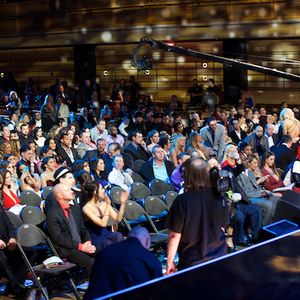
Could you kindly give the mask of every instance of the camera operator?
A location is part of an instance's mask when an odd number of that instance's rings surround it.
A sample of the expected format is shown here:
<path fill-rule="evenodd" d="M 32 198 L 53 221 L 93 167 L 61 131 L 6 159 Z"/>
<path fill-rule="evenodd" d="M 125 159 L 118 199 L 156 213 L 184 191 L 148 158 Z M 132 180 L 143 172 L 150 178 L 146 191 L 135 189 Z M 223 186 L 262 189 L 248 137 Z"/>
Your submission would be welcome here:
<path fill-rule="evenodd" d="M 240 246 L 245 246 L 250 245 L 257 239 L 262 223 L 262 212 L 260 207 L 254 204 L 249 203 L 243 199 L 241 195 L 235 192 L 231 198 L 227 197 L 229 210 L 229 225 L 226 230 L 227 234 L 227 244 L 230 251 L 235 250 L 235 245 Z M 222 171 L 221 168 L 217 161 L 213 158 L 208 161 L 208 165 L 210 169 L 212 183 L 215 183 L 215 189 L 223 195 L 230 190 L 234 190 L 234 183 L 231 177 L 242 172 L 244 168 L 237 153 L 235 152 L 228 154 L 228 164 L 227 164 Z M 249 221 L 249 224 L 245 224 L 245 221 Z"/>

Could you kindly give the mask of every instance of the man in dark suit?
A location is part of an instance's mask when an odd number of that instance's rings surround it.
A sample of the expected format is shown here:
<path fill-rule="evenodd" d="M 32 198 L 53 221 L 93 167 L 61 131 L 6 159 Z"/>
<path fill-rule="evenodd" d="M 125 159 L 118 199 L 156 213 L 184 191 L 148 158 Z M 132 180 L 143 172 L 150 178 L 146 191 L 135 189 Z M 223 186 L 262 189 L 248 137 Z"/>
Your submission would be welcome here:
<path fill-rule="evenodd" d="M 131 141 L 123 150 L 123 152 L 128 154 L 132 156 L 133 160 L 141 159 L 142 160 L 147 160 L 150 156 L 150 154 L 147 149 L 146 144 L 143 140 L 143 135 L 138 131 L 133 131 L 128 136 Z"/>
<path fill-rule="evenodd" d="M 66 258 L 70 262 L 85 266 L 89 275 L 90 275 L 94 261 L 93 256 L 96 250 L 95 246 L 91 244 L 90 236 L 86 228 L 85 228 L 81 210 L 79 206 L 75 205 L 70 205 L 70 201 L 74 200 L 74 193 L 69 185 L 60 183 L 54 187 L 53 191 L 59 206 L 50 208 L 46 217 L 47 226 L 51 240 L 52 240 L 59 254 L 62 258 Z"/>
<path fill-rule="evenodd" d="M 274 125 L 272 124 L 267 124 L 265 127 L 265 134 L 264 134 L 268 141 L 269 149 L 272 151 L 273 148 L 277 146 L 278 142 L 278 134 L 275 134 L 274 131 Z"/>
<path fill-rule="evenodd" d="M 65 131 L 63 131 L 60 136 L 59 142 L 57 143 L 57 147 L 56 151 L 58 156 L 64 161 L 65 161 L 69 168 L 70 167 L 71 167 L 74 162 L 79 159 L 78 153 L 77 152 L 72 146 L 72 142 L 67 132 Z"/>
<path fill-rule="evenodd" d="M 231 141 L 237 145 L 247 136 L 247 133 L 241 129 L 238 119 L 232 119 L 231 123 L 233 128 L 234 129 L 230 132 L 229 133 L 229 137 L 233 140 Z"/>
<path fill-rule="evenodd" d="M 108 247 L 97 254 L 89 286 L 84 298 L 86 300 L 94 299 L 144 282 L 162 276 L 162 269 L 160 263 L 156 257 L 148 250 L 150 246 L 150 237 L 148 231 L 143 227 L 135 227 L 130 232 L 126 240 Z"/>
<path fill-rule="evenodd" d="M 168 161 L 164 159 L 165 154 L 161 146 L 158 145 L 153 147 L 152 151 L 153 157 L 149 160 L 145 161 L 145 163 L 139 168 L 138 172 L 145 180 L 147 184 L 156 178 L 164 181 L 168 183 L 170 183 L 170 177 L 174 168 L 174 167 L 171 161 Z"/>
<path fill-rule="evenodd" d="M 284 135 L 281 140 L 281 144 L 276 147 L 273 147 L 272 150 L 275 156 L 275 161 L 276 167 L 282 169 L 283 171 L 296 159 L 296 155 L 294 151 L 291 148 L 293 141 L 292 137 L 289 135 Z"/>

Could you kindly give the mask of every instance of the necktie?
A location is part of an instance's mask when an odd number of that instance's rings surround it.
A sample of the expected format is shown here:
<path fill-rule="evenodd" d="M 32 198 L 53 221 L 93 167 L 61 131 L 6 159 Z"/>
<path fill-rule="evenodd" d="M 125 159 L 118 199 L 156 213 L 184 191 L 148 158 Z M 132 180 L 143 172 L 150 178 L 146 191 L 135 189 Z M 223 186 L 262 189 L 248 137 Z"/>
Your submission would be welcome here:
<path fill-rule="evenodd" d="M 74 217 L 72 213 L 71 208 L 69 208 L 67 209 L 68 213 L 68 222 L 69 224 L 72 237 L 72 240 L 79 243 L 81 242 L 81 240 L 76 223 Z"/>

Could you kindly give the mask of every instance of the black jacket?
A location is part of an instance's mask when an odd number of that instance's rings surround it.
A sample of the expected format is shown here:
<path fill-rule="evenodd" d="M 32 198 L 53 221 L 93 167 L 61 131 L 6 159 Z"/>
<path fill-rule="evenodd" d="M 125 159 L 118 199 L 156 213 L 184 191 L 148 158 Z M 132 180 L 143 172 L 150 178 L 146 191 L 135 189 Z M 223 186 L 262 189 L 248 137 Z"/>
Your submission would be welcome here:
<path fill-rule="evenodd" d="M 232 140 L 232 142 L 236 144 L 237 145 L 238 145 L 240 141 L 241 141 L 245 138 L 247 137 L 247 133 L 245 131 L 241 130 L 241 139 L 238 136 L 235 131 L 236 130 L 232 130 L 229 134 L 229 136 Z"/>
<path fill-rule="evenodd" d="M 62 257 L 66 257 L 66 250 L 78 249 L 78 242 L 73 241 L 69 223 L 66 217 L 62 208 L 58 205 L 50 208 L 46 216 L 47 228 L 51 239 L 59 253 Z M 83 243 L 90 240 L 90 236 L 84 224 L 81 210 L 79 206 L 75 205 L 71 205 L 70 207 L 77 226 L 78 232 L 81 238 L 81 242 Z"/>
<path fill-rule="evenodd" d="M 138 171 L 138 172 L 144 179 L 147 183 L 149 183 L 154 179 L 155 179 L 153 168 L 153 158 L 151 158 L 151 159 L 147 161 L 142 165 Z M 169 178 L 170 177 L 174 169 L 172 162 L 165 160 L 164 161 Z"/>
<path fill-rule="evenodd" d="M 131 141 L 123 150 L 123 152 L 126 153 L 130 154 L 132 156 L 133 160 L 141 159 L 142 160 L 147 160 L 149 157 L 150 156 L 148 152 L 146 152 L 141 146 L 138 150 L 132 143 Z"/>
<path fill-rule="evenodd" d="M 58 156 L 64 161 L 66 161 L 68 167 L 71 167 L 73 163 L 72 162 L 68 155 L 59 142 L 57 145 L 57 147 L 56 151 Z M 73 148 L 71 148 L 72 154 L 73 152 L 74 159 L 75 161 L 79 159 L 79 157 L 77 151 Z"/>
<path fill-rule="evenodd" d="M 4 241 L 6 243 L 8 242 L 10 238 L 15 238 L 15 235 L 14 228 L 5 211 L 1 203 L 0 205 L 0 239 Z M 0 194 L 1 198 L 2 198 L 2 193 Z"/>
<path fill-rule="evenodd" d="M 281 169 L 284 170 L 295 160 L 296 156 L 295 152 L 283 144 L 282 144 L 277 147 L 273 147 L 272 150 L 272 151 L 275 155 L 275 161 L 276 167 Z"/>

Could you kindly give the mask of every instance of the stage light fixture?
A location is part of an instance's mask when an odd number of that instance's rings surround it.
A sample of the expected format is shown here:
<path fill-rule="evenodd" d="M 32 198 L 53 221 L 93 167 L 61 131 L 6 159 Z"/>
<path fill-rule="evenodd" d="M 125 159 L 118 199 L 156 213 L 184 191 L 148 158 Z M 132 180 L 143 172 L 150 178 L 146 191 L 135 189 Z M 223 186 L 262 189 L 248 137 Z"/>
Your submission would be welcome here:
<path fill-rule="evenodd" d="M 106 69 L 104 72 L 103 70 L 103 75 L 106 76 L 108 75 L 108 71 Z"/>
<path fill-rule="evenodd" d="M 203 68 L 207 68 L 208 66 L 208 64 L 207 63 L 203 63 L 202 67 L 203 65 Z"/>

